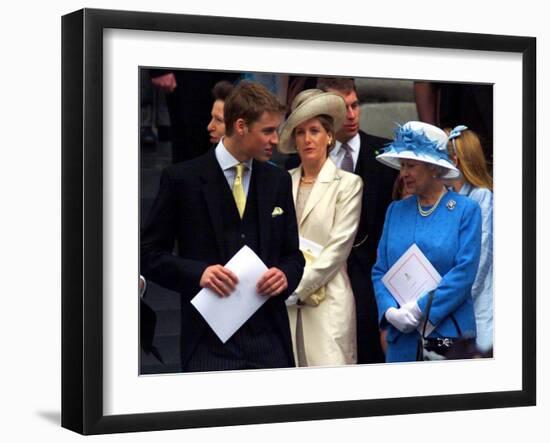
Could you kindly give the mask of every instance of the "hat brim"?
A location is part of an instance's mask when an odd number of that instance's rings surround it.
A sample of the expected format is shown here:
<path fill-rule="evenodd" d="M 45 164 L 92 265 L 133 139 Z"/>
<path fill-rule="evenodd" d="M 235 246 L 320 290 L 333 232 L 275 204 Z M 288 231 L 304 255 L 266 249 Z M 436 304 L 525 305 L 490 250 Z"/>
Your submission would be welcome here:
<path fill-rule="evenodd" d="M 294 109 L 287 120 L 284 124 L 280 132 L 278 148 L 279 152 L 286 154 L 296 153 L 296 147 L 292 135 L 295 128 L 300 124 L 306 121 L 321 115 L 327 115 L 333 118 L 334 132 L 338 131 L 341 127 L 345 119 L 346 113 L 346 106 L 342 97 L 333 93 L 323 93 L 312 97 Z"/>
<path fill-rule="evenodd" d="M 451 163 L 443 159 L 437 160 L 427 156 L 419 155 L 412 151 L 402 151 L 398 153 L 390 152 L 381 154 L 376 157 L 376 159 L 385 165 L 399 170 L 401 166 L 400 160 L 407 159 L 419 161 L 435 165 L 445 169 L 448 171 L 440 178 L 449 179 L 454 179 L 460 177 L 460 171 Z"/>

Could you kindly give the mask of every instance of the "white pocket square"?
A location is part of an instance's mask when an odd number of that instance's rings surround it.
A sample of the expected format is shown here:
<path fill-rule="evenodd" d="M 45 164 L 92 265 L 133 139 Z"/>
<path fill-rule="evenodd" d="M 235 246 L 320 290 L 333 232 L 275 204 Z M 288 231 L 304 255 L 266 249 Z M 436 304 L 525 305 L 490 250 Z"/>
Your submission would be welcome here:
<path fill-rule="evenodd" d="M 273 211 L 271 215 L 273 218 L 279 216 L 283 214 L 285 212 L 279 207 L 274 207 Z"/>

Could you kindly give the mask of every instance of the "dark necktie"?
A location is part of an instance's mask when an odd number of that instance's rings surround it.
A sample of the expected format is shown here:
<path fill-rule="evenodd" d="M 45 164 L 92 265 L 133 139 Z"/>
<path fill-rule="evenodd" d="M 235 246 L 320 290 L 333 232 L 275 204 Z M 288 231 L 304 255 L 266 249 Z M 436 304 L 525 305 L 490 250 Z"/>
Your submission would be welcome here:
<path fill-rule="evenodd" d="M 350 146 L 346 143 L 342 143 L 341 147 L 344 151 L 344 156 L 341 165 L 341 169 L 345 171 L 353 173 L 354 169 L 353 164 L 353 159 Z"/>

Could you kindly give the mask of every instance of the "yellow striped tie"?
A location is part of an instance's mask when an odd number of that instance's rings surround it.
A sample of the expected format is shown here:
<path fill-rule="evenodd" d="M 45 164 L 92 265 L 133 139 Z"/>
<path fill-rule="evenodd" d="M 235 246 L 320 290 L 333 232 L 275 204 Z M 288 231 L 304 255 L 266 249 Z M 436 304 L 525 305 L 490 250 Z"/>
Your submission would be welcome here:
<path fill-rule="evenodd" d="M 246 204 L 246 198 L 242 181 L 245 165 L 242 163 L 240 163 L 235 166 L 236 172 L 235 180 L 234 181 L 232 191 L 235 202 L 241 218 L 243 217 L 244 212 Z"/>

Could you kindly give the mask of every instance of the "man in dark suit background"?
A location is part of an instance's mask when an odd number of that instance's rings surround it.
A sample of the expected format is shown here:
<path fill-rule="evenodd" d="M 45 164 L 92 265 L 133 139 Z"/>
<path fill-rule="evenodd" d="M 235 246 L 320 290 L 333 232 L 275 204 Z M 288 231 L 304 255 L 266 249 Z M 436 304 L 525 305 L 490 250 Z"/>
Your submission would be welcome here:
<path fill-rule="evenodd" d="M 145 277 L 181 294 L 182 307 L 181 358 L 183 371 L 289 367 L 294 366 L 291 339 L 285 300 L 297 286 L 302 276 L 304 261 L 298 246 L 298 237 L 290 177 L 287 173 L 271 165 L 253 160 L 278 142 L 277 128 L 281 123 L 283 108 L 274 96 L 262 86 L 251 82 L 241 82 L 225 101 L 224 112 L 226 135 L 214 149 L 193 160 L 169 167 L 163 173 L 159 192 L 141 235 L 141 272 Z M 202 288 L 209 288 L 221 296 L 229 296 L 238 282 L 236 276 L 223 266 L 244 245 L 249 245 L 269 268 L 257 283 L 257 291 L 270 299 L 223 345 L 189 301 Z M 172 252 L 177 244 L 177 253 Z"/>
<path fill-rule="evenodd" d="M 354 80 L 350 78 L 318 78 L 317 87 L 326 92 L 333 92 L 342 96 L 346 104 L 346 119 L 342 127 L 336 134 L 337 142 L 329 155 L 338 167 L 361 176 L 364 183 L 362 209 L 359 225 L 352 250 L 347 262 L 349 275 L 356 303 L 358 363 L 380 363 L 385 361 L 384 354 L 381 345 L 377 309 L 371 278 L 371 270 L 376 260 L 376 253 L 384 222 L 386 210 L 392 200 L 392 190 L 397 173 L 376 161 L 376 152 L 391 140 L 367 134 L 359 129 L 360 115 L 360 107 Z M 289 158 L 286 165 L 288 170 L 299 165 L 299 158 Z"/>
<path fill-rule="evenodd" d="M 204 135 L 204 129 L 209 122 L 211 105 L 210 92 L 216 83 L 223 80 L 233 83 L 239 78 L 240 74 L 228 72 L 208 71 L 200 71 L 180 69 L 170 70 L 154 69 L 150 71 L 152 84 L 166 92 L 166 100 L 170 116 L 170 139 L 172 147 L 172 164 L 192 159 L 206 152 L 212 146 Z"/>

